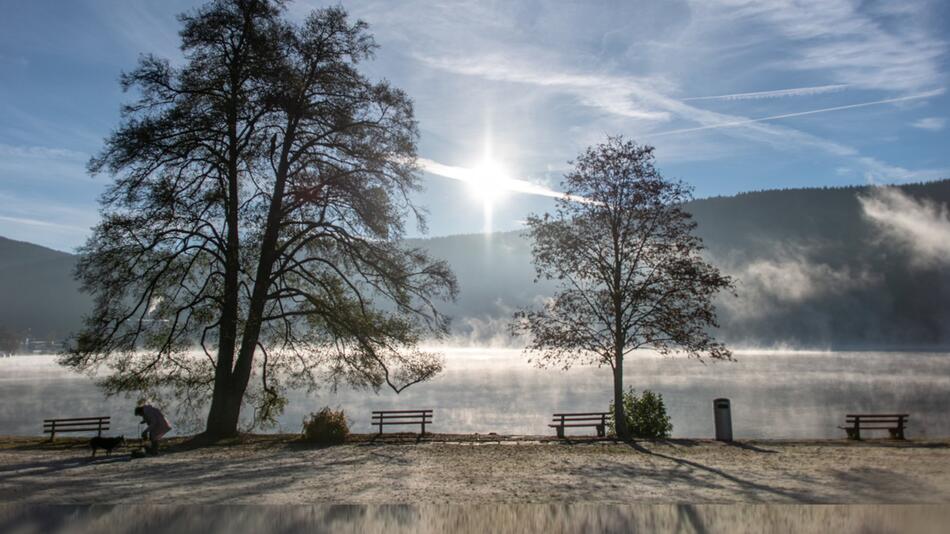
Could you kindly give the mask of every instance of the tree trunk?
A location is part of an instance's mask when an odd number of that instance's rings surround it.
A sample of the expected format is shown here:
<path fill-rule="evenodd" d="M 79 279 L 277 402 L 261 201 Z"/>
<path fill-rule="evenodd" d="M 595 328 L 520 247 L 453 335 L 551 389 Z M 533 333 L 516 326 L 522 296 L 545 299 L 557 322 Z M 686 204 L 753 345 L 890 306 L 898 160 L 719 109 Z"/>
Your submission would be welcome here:
<path fill-rule="evenodd" d="M 238 425 L 243 395 L 243 389 L 241 395 L 234 395 L 230 382 L 227 387 L 219 387 L 216 382 L 204 437 L 212 441 L 236 436 L 238 432 Z"/>
<path fill-rule="evenodd" d="M 206 434 L 213 439 L 232 436 L 237 434 L 240 410 L 252 370 L 255 352 L 258 344 L 272 271 L 276 256 L 283 199 L 289 166 L 289 150 L 296 131 L 296 121 L 289 121 L 281 152 L 280 161 L 276 174 L 274 187 L 258 258 L 258 262 L 254 285 L 241 338 L 241 342 L 233 368 L 229 365 L 233 359 L 228 358 L 228 386 L 221 394 L 220 402 L 215 403 L 219 396 L 217 382 L 209 415 L 208 430 Z"/>
<path fill-rule="evenodd" d="M 243 393 L 235 400 L 233 370 L 234 354 L 236 349 L 239 297 L 240 244 L 238 207 L 240 200 L 238 160 L 240 155 L 237 148 L 239 141 L 237 131 L 237 105 L 232 101 L 228 115 L 228 128 L 229 148 L 227 166 L 226 222 L 227 228 L 226 234 L 224 299 L 221 308 L 221 317 L 219 326 L 218 345 L 213 394 L 206 425 L 205 436 L 212 440 L 236 436 L 238 429 L 238 422 Z"/>
<path fill-rule="evenodd" d="M 622 355 L 616 358 L 616 363 L 613 370 L 614 386 L 614 408 L 615 426 L 617 437 L 622 440 L 626 440 L 630 439 L 629 431 L 627 424 L 623 401 L 623 360 Z"/>

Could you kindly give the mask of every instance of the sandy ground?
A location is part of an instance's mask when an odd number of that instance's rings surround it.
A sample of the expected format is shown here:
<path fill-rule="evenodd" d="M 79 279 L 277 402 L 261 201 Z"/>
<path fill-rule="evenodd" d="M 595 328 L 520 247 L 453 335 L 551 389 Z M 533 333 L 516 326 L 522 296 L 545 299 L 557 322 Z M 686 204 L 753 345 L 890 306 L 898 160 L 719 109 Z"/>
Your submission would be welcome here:
<path fill-rule="evenodd" d="M 18 504 L 298 504 L 311 503 L 396 504 L 595 503 L 600 504 L 681 503 L 950 503 L 950 441 L 867 442 L 827 441 L 799 442 L 762 441 L 728 444 L 706 441 L 639 442 L 626 444 L 604 441 L 557 442 L 525 439 L 478 442 L 444 437 L 429 441 L 362 442 L 327 448 L 308 447 L 287 436 L 256 436 L 229 445 L 195 448 L 173 443 L 161 457 L 131 460 L 127 450 L 91 460 L 83 442 L 68 439 L 53 445 L 23 438 L 0 438 L 0 502 Z"/>

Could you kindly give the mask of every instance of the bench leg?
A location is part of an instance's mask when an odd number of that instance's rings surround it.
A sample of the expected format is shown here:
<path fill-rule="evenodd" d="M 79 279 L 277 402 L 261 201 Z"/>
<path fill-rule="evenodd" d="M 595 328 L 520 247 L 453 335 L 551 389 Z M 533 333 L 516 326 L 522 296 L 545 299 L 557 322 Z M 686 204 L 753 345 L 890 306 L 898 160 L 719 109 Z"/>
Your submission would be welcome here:
<path fill-rule="evenodd" d="M 564 427 L 562 426 L 558 426 L 557 428 L 556 426 L 557 437 L 562 439 L 565 437 L 564 434 Z"/>
<path fill-rule="evenodd" d="M 846 428 L 845 431 L 846 429 L 847 436 L 849 440 L 859 440 L 860 438 L 858 431 L 856 428 Z"/>
<path fill-rule="evenodd" d="M 605 435 L 605 426 L 603 425 L 597 425 L 596 430 L 597 428 L 597 436 L 600 437 L 604 437 Z"/>
<path fill-rule="evenodd" d="M 425 423 L 423 421 L 421 424 L 421 435 L 425 435 L 426 433 L 425 427 Z"/>

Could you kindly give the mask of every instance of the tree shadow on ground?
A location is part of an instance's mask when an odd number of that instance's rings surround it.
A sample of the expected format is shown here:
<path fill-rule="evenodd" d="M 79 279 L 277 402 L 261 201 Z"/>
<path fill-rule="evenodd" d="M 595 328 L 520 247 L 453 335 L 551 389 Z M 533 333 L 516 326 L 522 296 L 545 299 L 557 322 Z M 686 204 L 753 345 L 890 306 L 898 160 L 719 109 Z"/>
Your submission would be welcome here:
<path fill-rule="evenodd" d="M 815 495 L 799 491 L 793 491 L 744 479 L 720 469 L 705 465 L 698 462 L 650 450 L 635 442 L 628 442 L 629 446 L 638 452 L 670 461 L 680 467 L 709 474 L 735 485 L 749 498 L 753 500 L 762 500 L 757 497 L 763 494 L 796 502 L 816 502 Z M 709 481 L 704 481 L 687 471 L 686 475 L 678 475 L 684 480 L 693 484 L 710 486 Z M 721 483 L 711 487 L 722 488 Z"/>
<path fill-rule="evenodd" d="M 272 457 L 268 450 L 239 451 L 235 454 L 208 448 L 191 457 L 173 458 L 181 449 L 172 454 L 132 461 L 126 455 L 92 461 L 74 458 L 32 461 L 17 465 L 6 465 L 0 473 L 0 498 L 15 498 L 23 502 L 86 502 L 90 503 L 153 502 L 157 499 L 185 499 L 206 504 L 251 501 L 271 493 L 290 495 L 285 488 L 299 483 L 305 486 L 329 487 L 347 477 L 347 494 L 352 496 L 372 492 L 377 485 L 400 485 L 400 478 L 386 466 L 398 464 L 398 458 L 387 459 L 369 455 L 370 451 L 339 448 L 295 453 L 279 450 L 279 443 L 270 443 L 275 446 Z M 368 463 L 382 470 L 374 470 L 371 476 L 357 476 Z M 95 469 L 99 463 L 127 464 L 116 468 Z M 337 494 L 323 492 L 316 499 L 331 499 Z M 199 488 L 212 490 L 206 493 Z"/>
<path fill-rule="evenodd" d="M 883 502 L 908 504 L 925 502 L 940 503 L 940 490 L 926 483 L 886 469 L 870 467 L 861 467 L 856 469 L 840 470 L 834 471 L 834 478 L 848 488 L 850 492 L 864 501 L 870 500 Z"/>
<path fill-rule="evenodd" d="M 131 460 L 129 455 L 120 455 L 102 456 L 94 458 L 90 456 L 82 457 L 58 458 L 50 460 L 38 460 L 0 466 L 0 481 L 12 480 L 18 477 L 29 476 L 45 475 L 69 469 L 122 462 L 127 462 Z"/>
<path fill-rule="evenodd" d="M 724 442 L 727 446 L 735 447 L 754 452 L 761 453 L 773 454 L 777 454 L 779 452 L 774 450 L 761 448 L 751 443 L 735 441 L 731 441 L 729 442 Z"/>

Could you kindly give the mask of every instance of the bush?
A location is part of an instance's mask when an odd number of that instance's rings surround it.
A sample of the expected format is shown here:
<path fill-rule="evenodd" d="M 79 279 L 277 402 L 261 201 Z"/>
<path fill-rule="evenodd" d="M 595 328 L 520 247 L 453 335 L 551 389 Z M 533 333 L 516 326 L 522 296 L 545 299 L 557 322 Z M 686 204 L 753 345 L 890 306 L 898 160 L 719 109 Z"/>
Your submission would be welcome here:
<path fill-rule="evenodd" d="M 672 430 L 672 424 L 666 411 L 665 405 L 661 394 L 646 390 L 639 397 L 633 388 L 629 388 L 623 395 L 624 415 L 632 436 L 638 438 L 645 438 L 656 439 L 669 438 Z M 610 432 L 616 434 L 613 417 L 610 424 Z M 611 402 L 609 412 L 614 415 L 614 403 Z"/>
<path fill-rule="evenodd" d="M 348 424 L 345 416 L 343 410 L 332 410 L 328 406 L 316 413 L 314 413 L 304 420 L 303 425 L 303 438 L 305 442 L 323 445 L 334 445 L 344 443 L 349 433 Z"/>

